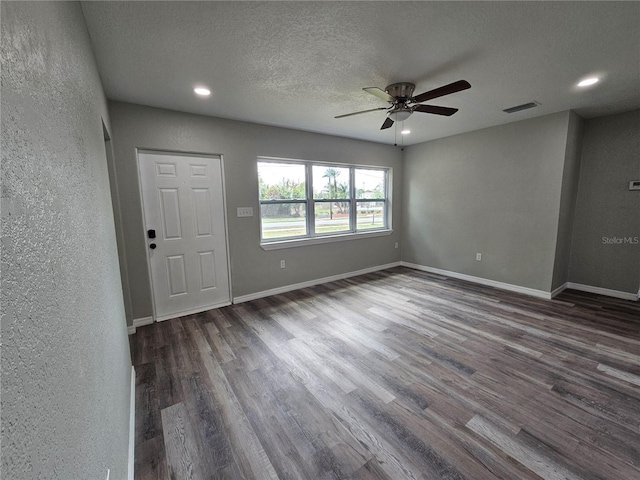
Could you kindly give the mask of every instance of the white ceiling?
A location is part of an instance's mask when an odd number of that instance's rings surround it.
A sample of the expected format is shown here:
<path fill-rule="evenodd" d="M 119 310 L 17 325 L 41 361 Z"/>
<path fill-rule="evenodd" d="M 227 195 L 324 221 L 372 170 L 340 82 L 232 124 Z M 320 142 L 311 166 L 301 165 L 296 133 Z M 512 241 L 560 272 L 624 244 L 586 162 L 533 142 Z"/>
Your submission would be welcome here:
<path fill-rule="evenodd" d="M 573 108 L 587 118 L 640 108 L 640 2 L 139 2 L 90 2 L 81 3 L 108 99 L 394 144 L 395 128 L 379 131 L 386 114 L 382 111 L 334 120 L 336 115 L 388 105 L 383 101 L 360 90 L 366 86 L 384 87 L 393 82 L 406 81 L 416 83 L 416 94 L 462 79 L 469 81 L 473 88 L 426 103 L 461 109 L 451 117 L 414 113 L 404 124 L 413 132 L 403 139 L 406 145 Z M 585 76 L 599 74 L 603 81 L 587 89 L 576 89 L 575 84 Z M 514 114 L 502 113 L 503 109 L 536 100 L 541 106 Z M 195 85 L 207 85 L 213 93 L 207 100 L 193 95 Z"/>

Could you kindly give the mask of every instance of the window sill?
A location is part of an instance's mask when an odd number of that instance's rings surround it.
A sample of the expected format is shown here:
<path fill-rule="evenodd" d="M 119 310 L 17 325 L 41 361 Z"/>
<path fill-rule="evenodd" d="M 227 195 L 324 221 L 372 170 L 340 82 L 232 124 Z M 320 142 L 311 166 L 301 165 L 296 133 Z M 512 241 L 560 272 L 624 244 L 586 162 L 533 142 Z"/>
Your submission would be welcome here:
<path fill-rule="evenodd" d="M 261 248 L 266 251 L 314 245 L 337 242 L 385 236 L 389 236 L 393 233 L 393 229 L 386 229 L 368 232 L 352 233 L 336 235 L 318 237 L 295 239 L 291 239 L 279 241 L 264 242 L 260 244 Z"/>

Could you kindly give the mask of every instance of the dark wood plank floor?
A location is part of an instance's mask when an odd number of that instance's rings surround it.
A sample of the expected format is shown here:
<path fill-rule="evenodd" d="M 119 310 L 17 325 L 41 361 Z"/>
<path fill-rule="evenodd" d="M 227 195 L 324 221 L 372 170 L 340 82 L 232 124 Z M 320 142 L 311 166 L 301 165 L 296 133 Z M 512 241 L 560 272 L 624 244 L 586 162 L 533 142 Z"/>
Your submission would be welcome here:
<path fill-rule="evenodd" d="M 640 479 L 640 304 L 567 290 L 550 302 L 404 268 L 396 268 L 143 327 L 130 340 L 137 378 L 135 470 L 137 479 L 265 478 L 298 479 L 602 479 L 625 480 Z"/>

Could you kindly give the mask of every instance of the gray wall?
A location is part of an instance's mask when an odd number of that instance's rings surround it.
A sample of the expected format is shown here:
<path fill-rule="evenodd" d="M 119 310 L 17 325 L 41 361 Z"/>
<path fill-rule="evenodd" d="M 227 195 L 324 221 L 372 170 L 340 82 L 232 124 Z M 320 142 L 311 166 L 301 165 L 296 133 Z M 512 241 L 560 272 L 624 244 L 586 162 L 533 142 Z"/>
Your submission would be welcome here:
<path fill-rule="evenodd" d="M 640 284 L 640 244 L 623 243 L 619 244 L 605 244 L 602 237 L 613 238 L 640 237 L 640 191 L 628 191 L 630 180 L 640 180 L 640 109 L 630 112 L 585 121 L 583 150 L 575 218 L 569 278 L 571 282 L 637 294 Z"/>
<path fill-rule="evenodd" d="M 572 236 L 578 187 L 582 149 L 583 131 L 584 120 L 572 111 L 569 118 L 567 141 L 562 178 L 562 187 L 558 223 L 558 229 L 552 285 L 550 289 L 554 290 L 565 284 L 568 280 Z"/>
<path fill-rule="evenodd" d="M 122 229 L 121 209 L 119 201 L 117 174 L 113 149 L 113 143 L 108 132 L 105 132 L 105 140 L 108 172 L 111 194 L 112 208 L 116 230 L 116 234 L 117 246 L 123 295 L 126 318 L 132 318 L 131 307 L 131 296 L 128 281 L 128 267 L 126 257 L 126 253 L 123 242 L 124 237 Z"/>
<path fill-rule="evenodd" d="M 407 147 L 404 158 L 402 256 L 404 261 L 548 292 L 551 286 L 555 257 L 562 182 L 567 143 L 567 134 L 570 112 L 563 112 L 454 136 Z M 482 262 L 475 261 L 476 252 L 482 253 Z"/>
<path fill-rule="evenodd" d="M 279 287 L 399 261 L 400 249 L 394 249 L 394 243 L 400 241 L 401 197 L 399 193 L 402 175 L 402 153 L 399 148 L 375 143 L 183 113 L 111 101 L 109 105 L 113 129 L 115 154 L 125 246 L 134 319 L 152 316 L 152 300 L 148 274 L 146 245 L 143 228 L 137 166 L 136 148 L 182 151 L 223 155 L 225 174 L 233 297 L 241 296 Z M 258 156 L 268 156 L 393 167 L 393 222 L 394 234 L 387 236 L 265 252 L 259 245 L 258 188 L 256 160 Z M 253 206 L 256 216 L 249 218 L 236 218 L 236 207 Z M 286 260 L 287 269 L 279 269 L 280 259 Z"/>
<path fill-rule="evenodd" d="M 104 479 L 110 467 L 112 480 L 126 478 L 129 422 L 130 363 L 101 119 L 108 125 L 107 108 L 79 4 L 52 2 L 33 3 L 1 2 L 2 212 L 2 353 L 1 421 L 2 425 L 2 478 L 14 480 L 41 478 L 80 479 Z"/>

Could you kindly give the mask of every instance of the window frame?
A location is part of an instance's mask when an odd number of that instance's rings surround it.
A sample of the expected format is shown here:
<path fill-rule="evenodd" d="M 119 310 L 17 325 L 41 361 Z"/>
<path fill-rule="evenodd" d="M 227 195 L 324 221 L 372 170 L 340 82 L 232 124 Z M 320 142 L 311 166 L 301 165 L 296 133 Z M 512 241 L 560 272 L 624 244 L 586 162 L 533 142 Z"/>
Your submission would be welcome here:
<path fill-rule="evenodd" d="M 333 162 L 289 159 L 270 157 L 258 157 L 256 165 L 263 163 L 302 165 L 305 169 L 305 189 L 306 199 L 284 199 L 264 200 L 260 198 L 260 189 L 258 189 L 260 244 L 265 250 L 284 248 L 301 244 L 313 244 L 385 235 L 389 235 L 393 232 L 391 224 L 391 192 L 392 168 L 386 166 L 364 165 Z M 305 204 L 306 233 L 302 235 L 272 238 L 263 238 L 263 224 L 262 205 L 291 204 L 294 203 Z M 345 198 L 326 199 L 314 198 L 313 185 L 313 166 L 328 168 L 347 168 L 349 172 L 349 196 Z M 341 202 L 349 202 L 349 229 L 335 232 L 319 233 L 315 232 L 315 203 L 332 203 Z M 357 198 L 357 190 L 355 186 L 355 180 L 356 170 L 372 170 L 384 172 L 384 198 Z M 383 213 L 383 226 L 375 228 L 357 229 L 357 204 L 366 202 L 384 202 Z"/>

